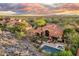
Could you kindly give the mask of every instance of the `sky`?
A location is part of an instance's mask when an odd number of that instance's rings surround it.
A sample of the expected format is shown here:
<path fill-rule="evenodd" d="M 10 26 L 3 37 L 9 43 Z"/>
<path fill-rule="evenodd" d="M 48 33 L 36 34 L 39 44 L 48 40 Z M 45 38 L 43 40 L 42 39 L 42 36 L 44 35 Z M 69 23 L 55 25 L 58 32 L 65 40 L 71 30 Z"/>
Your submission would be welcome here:
<path fill-rule="evenodd" d="M 61 3 L 54 3 L 50 4 L 42 3 L 0 3 L 0 15 L 5 15 L 9 14 L 10 15 L 15 15 L 13 14 L 18 15 L 22 15 L 26 14 L 24 15 L 29 14 L 33 15 L 36 14 L 55 14 L 53 13 L 57 14 L 55 13 L 59 14 L 57 13 L 62 14 L 67 14 L 70 13 L 70 14 L 74 13 L 72 14 L 76 13 L 77 14 L 78 13 L 79 15 L 79 3 L 63 3 L 65 4 Z"/>
<path fill-rule="evenodd" d="M 59 4 L 58 5 L 55 5 L 55 3 L 78 3 L 79 2 L 79 0 L 0 0 L 0 14 L 7 14 L 8 13 L 8 14 L 24 14 L 24 13 L 28 13 L 29 14 L 29 13 L 35 13 L 35 12 L 39 14 L 39 13 L 51 13 L 49 12 L 50 10 L 49 9 L 53 7 L 54 8 L 60 5 Z M 23 5 L 23 4 L 21 4 L 21 3 L 42 3 L 42 4 L 45 4 L 45 5 L 39 5 L 39 4 L 36 4 L 32 6 L 32 5 L 29 7 L 29 4 Z M 6 5 L 5 3 L 7 3 Z M 45 5 L 47 5 L 46 7 Z M 10 4 L 10 3 L 12 3 Z M 19 4 L 20 3 L 20 4 Z M 37 6 L 36 6 L 37 5 Z"/>
<path fill-rule="evenodd" d="M 0 0 L 0 4 L 1 2 L 4 3 L 44 3 L 48 4 L 55 3 L 71 3 L 69 2 L 74 3 L 79 3 L 79 0 Z"/>
<path fill-rule="evenodd" d="M 53 4 L 49 5 L 51 4 L 41 3 L 0 3 L 0 14 L 6 14 L 4 13 L 15 14 L 28 14 L 32 13 L 30 14 L 34 13 L 32 14 L 36 13 L 38 14 L 41 13 L 49 13 L 49 9 L 53 7 L 55 7 L 55 5 Z"/>

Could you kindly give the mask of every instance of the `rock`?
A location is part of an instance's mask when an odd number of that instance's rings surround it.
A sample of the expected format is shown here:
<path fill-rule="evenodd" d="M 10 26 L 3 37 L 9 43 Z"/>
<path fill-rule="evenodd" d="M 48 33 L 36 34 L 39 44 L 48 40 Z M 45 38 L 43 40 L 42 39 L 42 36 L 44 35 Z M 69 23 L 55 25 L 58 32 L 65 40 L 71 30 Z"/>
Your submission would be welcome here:
<path fill-rule="evenodd" d="M 0 49 L 0 56 L 4 56 L 5 55 L 5 51 L 2 49 Z"/>
<path fill-rule="evenodd" d="M 17 43 L 16 40 L 8 40 L 10 39 L 2 40 L 1 38 L 0 43 L 0 44 L 7 45 L 13 45 Z M 4 37 L 4 39 L 5 39 L 5 38 Z"/>
<path fill-rule="evenodd" d="M 31 53 L 27 50 L 28 51 L 22 51 L 20 55 L 23 56 L 29 56 L 30 54 Z"/>
<path fill-rule="evenodd" d="M 14 53 L 14 55 L 20 55 L 20 51 L 17 51 L 17 49 Z"/>
<path fill-rule="evenodd" d="M 4 30 L 2 34 L 0 34 L 0 56 L 4 55 L 5 56 L 25 56 L 36 55 L 32 52 L 34 51 L 31 51 L 29 48 L 28 50 L 29 45 L 27 44 L 28 42 L 20 40 L 18 40 L 9 32 L 5 31 Z"/>

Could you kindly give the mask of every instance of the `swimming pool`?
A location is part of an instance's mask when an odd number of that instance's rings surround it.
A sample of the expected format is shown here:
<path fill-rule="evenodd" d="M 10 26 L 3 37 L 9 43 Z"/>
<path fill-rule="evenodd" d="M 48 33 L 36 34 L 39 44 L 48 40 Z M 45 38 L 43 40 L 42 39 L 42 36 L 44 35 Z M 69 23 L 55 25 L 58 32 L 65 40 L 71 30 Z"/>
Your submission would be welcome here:
<path fill-rule="evenodd" d="M 53 53 L 58 52 L 62 51 L 61 50 L 51 47 L 44 45 L 46 46 L 42 47 L 42 51 L 43 49 L 44 51 L 52 53 L 53 51 Z"/>

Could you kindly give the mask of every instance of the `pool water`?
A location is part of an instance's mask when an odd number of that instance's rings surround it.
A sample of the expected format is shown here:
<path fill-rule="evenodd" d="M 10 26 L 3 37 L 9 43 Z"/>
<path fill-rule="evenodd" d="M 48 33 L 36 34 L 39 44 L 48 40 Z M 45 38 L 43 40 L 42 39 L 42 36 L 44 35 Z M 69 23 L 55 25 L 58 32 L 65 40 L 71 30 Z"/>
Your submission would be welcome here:
<path fill-rule="evenodd" d="M 45 46 L 41 48 L 43 49 L 41 50 L 45 50 L 44 51 L 52 53 L 53 51 L 53 53 L 62 51 L 60 50 L 52 47 L 46 46 Z"/>

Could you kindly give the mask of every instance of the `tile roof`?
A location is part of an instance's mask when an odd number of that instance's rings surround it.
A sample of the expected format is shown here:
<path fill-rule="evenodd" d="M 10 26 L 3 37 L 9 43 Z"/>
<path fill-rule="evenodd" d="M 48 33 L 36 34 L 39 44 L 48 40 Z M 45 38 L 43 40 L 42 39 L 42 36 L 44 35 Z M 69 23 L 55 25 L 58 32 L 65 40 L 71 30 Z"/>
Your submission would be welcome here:
<path fill-rule="evenodd" d="M 61 29 L 58 25 L 54 24 L 46 24 L 48 25 L 41 27 L 39 27 L 34 31 L 40 33 L 45 31 L 46 30 L 50 31 L 49 32 L 49 34 L 50 36 L 59 37 L 63 35 L 63 32 L 62 27 Z"/>

